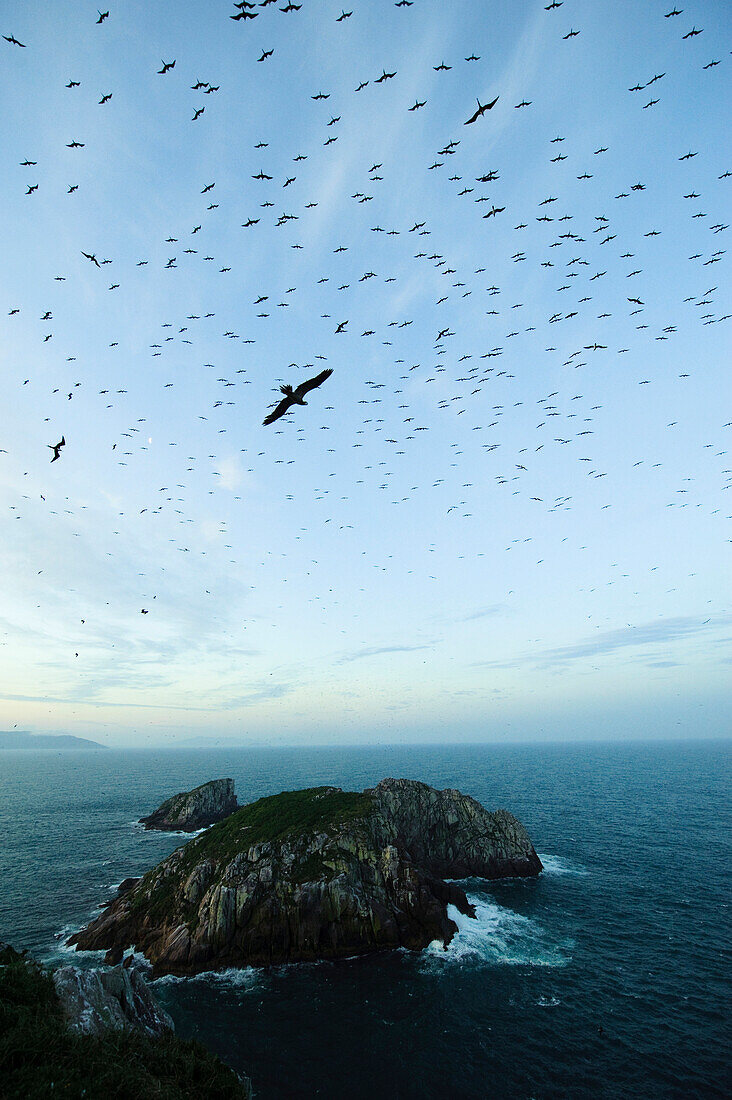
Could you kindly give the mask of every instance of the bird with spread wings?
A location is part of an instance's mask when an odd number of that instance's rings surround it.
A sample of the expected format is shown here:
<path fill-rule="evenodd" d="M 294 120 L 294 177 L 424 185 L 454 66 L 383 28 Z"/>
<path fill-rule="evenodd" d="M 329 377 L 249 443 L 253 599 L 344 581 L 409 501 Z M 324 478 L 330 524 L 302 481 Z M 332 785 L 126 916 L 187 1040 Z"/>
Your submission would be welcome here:
<path fill-rule="evenodd" d="M 328 367 L 316 376 L 301 383 L 295 388 L 287 384 L 280 386 L 281 392 L 285 395 L 272 412 L 265 417 L 263 425 L 269 425 L 287 413 L 293 405 L 306 405 L 307 403 L 304 399 L 305 394 L 311 390 L 320 386 L 334 371 Z"/>

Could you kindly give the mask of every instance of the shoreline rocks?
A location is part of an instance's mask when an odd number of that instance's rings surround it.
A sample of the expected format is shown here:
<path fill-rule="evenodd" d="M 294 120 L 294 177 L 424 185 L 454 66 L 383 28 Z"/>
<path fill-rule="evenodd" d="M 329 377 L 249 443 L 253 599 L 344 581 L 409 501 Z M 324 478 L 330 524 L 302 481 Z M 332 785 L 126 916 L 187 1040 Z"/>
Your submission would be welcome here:
<path fill-rule="evenodd" d="M 188 792 L 181 792 L 164 801 L 153 813 L 140 819 L 140 823 L 147 829 L 190 832 L 209 826 L 223 819 L 240 808 L 234 792 L 234 781 L 228 777 L 210 781 Z"/>
<path fill-rule="evenodd" d="M 36 962 L 26 951 L 19 951 L 0 941 L 0 1093 L 4 1097 L 43 1098 L 60 1095 L 71 1097 L 175 1097 L 179 1100 L 252 1100 L 251 1080 L 232 1069 L 194 1039 L 180 1039 L 176 1034 L 172 1022 L 138 970 L 128 968 L 132 961 L 128 957 L 122 967 L 105 970 L 63 966 L 55 971 Z"/>
<path fill-rule="evenodd" d="M 448 944 L 458 928 L 446 912 L 451 903 L 464 915 L 475 916 L 462 887 L 444 878 L 536 876 L 543 868 L 524 827 L 505 809 L 490 813 L 475 800 L 454 790 L 439 791 L 412 780 L 387 779 L 360 794 L 327 787 L 284 793 L 247 805 L 179 848 L 111 902 L 93 922 L 69 941 L 80 950 L 108 950 L 107 962 L 116 963 L 129 945 L 146 955 L 155 974 L 192 974 L 204 970 L 339 958 L 399 947 L 420 950 L 436 939 Z"/>
<path fill-rule="evenodd" d="M 138 970 L 120 965 L 108 970 L 95 969 L 85 970 L 70 965 L 56 969 L 53 974 L 53 982 L 69 1029 L 80 1034 L 101 1035 L 109 1029 L 138 1031 L 150 1037 L 156 1037 L 174 1029 L 173 1021 L 159 1004 Z"/>

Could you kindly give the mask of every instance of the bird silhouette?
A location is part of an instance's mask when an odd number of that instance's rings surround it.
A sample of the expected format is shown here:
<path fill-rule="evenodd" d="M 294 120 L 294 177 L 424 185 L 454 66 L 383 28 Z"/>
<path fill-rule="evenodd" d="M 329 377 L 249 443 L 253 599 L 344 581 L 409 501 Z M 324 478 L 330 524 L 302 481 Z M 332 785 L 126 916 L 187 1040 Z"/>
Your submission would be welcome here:
<path fill-rule="evenodd" d="M 270 414 L 265 417 L 263 425 L 269 425 L 287 413 L 292 406 L 297 404 L 302 405 L 308 404 L 303 399 L 306 393 L 322 384 L 333 372 L 332 368 L 327 368 L 314 377 L 300 384 L 295 388 L 289 385 L 283 385 L 279 388 L 285 396 Z"/>
<path fill-rule="evenodd" d="M 52 463 L 60 458 L 60 452 L 61 448 L 65 446 L 66 443 L 64 435 L 62 438 L 57 444 L 51 445 L 46 445 L 54 452 L 51 461 Z"/>
<path fill-rule="evenodd" d="M 465 122 L 465 126 L 473 123 L 487 111 L 493 108 L 498 100 L 499 96 L 496 96 L 494 100 L 482 106 L 478 98 L 478 107 L 474 114 Z"/>

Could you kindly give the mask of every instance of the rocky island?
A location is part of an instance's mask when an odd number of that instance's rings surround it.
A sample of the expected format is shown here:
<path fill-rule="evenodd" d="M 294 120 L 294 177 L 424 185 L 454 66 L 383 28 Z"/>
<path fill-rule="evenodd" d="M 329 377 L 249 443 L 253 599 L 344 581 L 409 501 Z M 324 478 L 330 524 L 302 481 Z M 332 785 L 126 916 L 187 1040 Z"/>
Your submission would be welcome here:
<path fill-rule="evenodd" d="M 228 777 L 210 781 L 188 792 L 181 792 L 164 801 L 155 812 L 139 820 L 147 829 L 192 832 L 222 820 L 237 810 L 239 806 L 234 791 L 234 781 Z"/>
<path fill-rule="evenodd" d="M 68 941 L 80 950 L 107 949 L 107 963 L 118 963 L 125 949 L 133 945 L 151 961 L 154 974 L 190 974 L 212 969 L 338 958 L 398 947 L 421 949 L 437 938 L 447 945 L 457 930 L 446 909 L 452 903 L 462 914 L 475 915 L 461 886 L 445 878 L 536 876 L 543 868 L 523 825 L 507 811 L 488 812 L 476 800 L 455 790 L 439 791 L 415 780 L 387 779 L 359 794 L 324 786 L 268 797 L 245 806 L 177 850 L 139 879 L 129 883 L 91 924 Z"/>

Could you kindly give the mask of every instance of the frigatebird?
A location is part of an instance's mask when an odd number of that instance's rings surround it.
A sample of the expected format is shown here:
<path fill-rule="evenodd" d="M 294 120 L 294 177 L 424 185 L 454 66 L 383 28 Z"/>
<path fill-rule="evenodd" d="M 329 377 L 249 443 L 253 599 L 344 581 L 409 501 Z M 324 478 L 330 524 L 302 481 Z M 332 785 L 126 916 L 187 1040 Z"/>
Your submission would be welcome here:
<path fill-rule="evenodd" d="M 264 418 L 263 425 L 269 425 L 287 413 L 294 404 L 304 405 L 308 404 L 303 398 L 310 390 L 319 387 L 333 372 L 332 368 L 327 368 L 316 376 L 299 384 L 295 389 L 287 384 L 280 386 L 280 391 L 284 394 L 283 398 L 271 413 Z"/>
<path fill-rule="evenodd" d="M 465 125 L 474 123 L 479 117 L 483 115 L 485 111 L 492 109 L 495 105 L 499 97 L 497 96 L 493 101 L 484 105 L 481 105 L 479 99 L 477 100 L 478 104 L 478 108 L 474 114 L 465 123 Z"/>
<path fill-rule="evenodd" d="M 57 461 L 60 457 L 60 451 L 63 446 L 65 446 L 65 438 L 63 435 L 62 438 L 57 444 L 53 445 L 46 445 L 53 450 L 54 454 L 51 462 Z"/>

